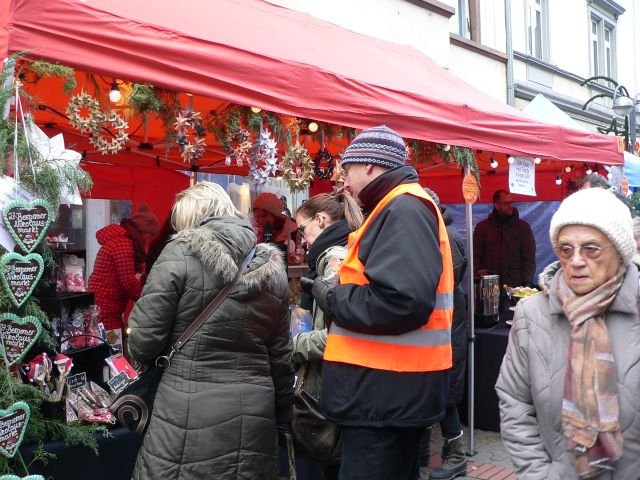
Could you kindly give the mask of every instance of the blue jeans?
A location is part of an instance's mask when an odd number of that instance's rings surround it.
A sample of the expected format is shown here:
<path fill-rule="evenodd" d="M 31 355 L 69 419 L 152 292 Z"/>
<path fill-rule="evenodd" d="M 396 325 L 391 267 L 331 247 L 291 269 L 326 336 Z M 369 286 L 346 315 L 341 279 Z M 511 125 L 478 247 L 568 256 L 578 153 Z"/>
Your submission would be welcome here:
<path fill-rule="evenodd" d="M 342 460 L 339 475 L 339 480 L 417 480 L 419 475 L 418 456 L 418 447 L 423 428 L 369 428 L 342 426 Z"/>

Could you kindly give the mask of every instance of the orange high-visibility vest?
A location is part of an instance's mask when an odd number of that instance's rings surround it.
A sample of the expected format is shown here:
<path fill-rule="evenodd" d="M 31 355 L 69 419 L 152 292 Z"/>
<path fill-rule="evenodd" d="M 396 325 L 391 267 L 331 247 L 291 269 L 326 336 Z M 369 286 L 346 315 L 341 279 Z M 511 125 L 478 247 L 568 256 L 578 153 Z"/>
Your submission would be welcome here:
<path fill-rule="evenodd" d="M 340 284 L 348 283 L 362 285 L 370 283 L 364 274 L 364 266 L 358 258 L 360 242 L 371 222 L 384 207 L 398 195 L 410 194 L 434 206 L 439 228 L 439 242 L 443 267 L 436 291 L 436 304 L 425 325 L 415 330 L 399 335 L 373 335 L 354 332 L 333 323 L 329 330 L 323 360 L 357 365 L 374 369 L 402 372 L 419 372 L 438 371 L 451 368 L 452 364 L 451 333 L 454 279 L 451 253 L 448 236 L 444 222 L 437 206 L 418 184 L 403 184 L 393 189 L 382 199 L 371 213 L 361 228 L 349 234 L 348 252 L 340 271 Z"/>

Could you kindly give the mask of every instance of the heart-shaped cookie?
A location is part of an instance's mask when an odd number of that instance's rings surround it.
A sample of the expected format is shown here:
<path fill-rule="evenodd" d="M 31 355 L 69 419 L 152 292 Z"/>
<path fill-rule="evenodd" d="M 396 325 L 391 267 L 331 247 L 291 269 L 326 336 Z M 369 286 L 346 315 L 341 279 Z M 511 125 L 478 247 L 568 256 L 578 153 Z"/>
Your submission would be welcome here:
<path fill-rule="evenodd" d="M 0 480 L 45 480 L 43 476 L 41 475 L 29 475 L 24 477 L 20 477 L 16 475 L 12 474 L 8 474 L 0 476 Z"/>
<path fill-rule="evenodd" d="M 15 200 L 10 201 L 5 204 L 2 211 L 4 222 L 8 230 L 16 241 L 25 252 L 30 253 L 40 242 L 44 238 L 53 218 L 53 211 L 51 205 L 45 200 L 37 199 L 30 202 Z"/>
<path fill-rule="evenodd" d="M 24 356 L 37 340 L 43 330 L 40 322 L 37 318 L 32 316 L 20 317 L 12 313 L 4 313 L 0 315 L 0 334 L 4 346 L 4 350 L 8 366 L 13 366 L 22 360 Z"/>
<path fill-rule="evenodd" d="M 12 458 L 15 454 L 22 441 L 30 415 L 30 407 L 26 402 L 20 401 L 15 403 L 5 410 L 0 409 L 0 453 L 8 458 Z"/>
<path fill-rule="evenodd" d="M 44 270 L 44 263 L 42 257 L 38 254 L 31 253 L 25 256 L 15 253 L 6 253 L 0 260 L 0 267 L 1 273 L 0 278 L 11 299 L 18 308 L 25 302 L 32 292 L 42 275 Z"/>

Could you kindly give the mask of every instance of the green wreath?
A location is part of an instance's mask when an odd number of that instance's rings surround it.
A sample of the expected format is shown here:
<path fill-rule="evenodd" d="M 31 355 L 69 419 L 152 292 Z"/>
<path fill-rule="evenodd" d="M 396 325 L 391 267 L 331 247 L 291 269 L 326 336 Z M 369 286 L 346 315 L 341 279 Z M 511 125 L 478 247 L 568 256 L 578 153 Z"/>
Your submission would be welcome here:
<path fill-rule="evenodd" d="M 290 147 L 282 159 L 281 166 L 283 170 L 283 178 L 287 183 L 292 191 L 301 191 L 308 187 L 313 176 L 314 163 L 306 148 L 297 143 Z"/>

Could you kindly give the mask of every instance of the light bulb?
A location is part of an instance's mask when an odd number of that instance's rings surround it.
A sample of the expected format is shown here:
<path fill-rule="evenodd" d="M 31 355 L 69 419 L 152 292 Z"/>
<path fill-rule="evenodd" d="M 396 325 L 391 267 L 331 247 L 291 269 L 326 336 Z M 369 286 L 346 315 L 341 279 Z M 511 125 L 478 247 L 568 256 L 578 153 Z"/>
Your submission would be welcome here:
<path fill-rule="evenodd" d="M 535 159 L 534 157 L 534 162 L 535 164 L 539 164 L 541 163 L 541 159 L 540 157 L 536 157 Z"/>
<path fill-rule="evenodd" d="M 558 175 L 555 180 L 556 185 L 560 185 L 562 184 L 562 180 L 560 176 Z"/>
<path fill-rule="evenodd" d="M 587 167 L 586 171 L 585 169 L 585 173 L 588 175 L 591 175 L 593 172 L 591 168 L 590 167 Z"/>
<path fill-rule="evenodd" d="M 491 156 L 491 161 L 490 165 L 492 169 L 496 169 L 498 167 L 499 163 L 492 157 Z"/>
<path fill-rule="evenodd" d="M 612 173 L 608 172 L 610 173 L 607 173 L 607 179 L 610 180 L 614 177 L 613 176 Z"/>
<path fill-rule="evenodd" d="M 319 128 L 318 124 L 314 121 L 311 121 L 308 125 L 308 129 L 311 133 L 315 133 L 318 129 Z"/>
<path fill-rule="evenodd" d="M 569 165 L 567 165 L 564 170 L 566 171 L 564 172 L 570 173 L 572 171 L 572 167 Z"/>
<path fill-rule="evenodd" d="M 508 158 L 508 162 L 509 164 L 513 164 L 515 160 L 513 156 L 509 156 Z"/>
<path fill-rule="evenodd" d="M 251 111 L 256 114 L 261 112 L 261 108 L 257 107 L 251 107 Z"/>
<path fill-rule="evenodd" d="M 109 94 L 109 98 L 111 102 L 115 104 L 121 100 L 122 96 L 118 86 L 116 82 L 114 81 L 111 86 L 111 88 Z"/>
<path fill-rule="evenodd" d="M 447 145 L 444 145 L 443 150 L 446 152 L 450 151 L 451 146 L 449 144 L 445 144 Z"/>

